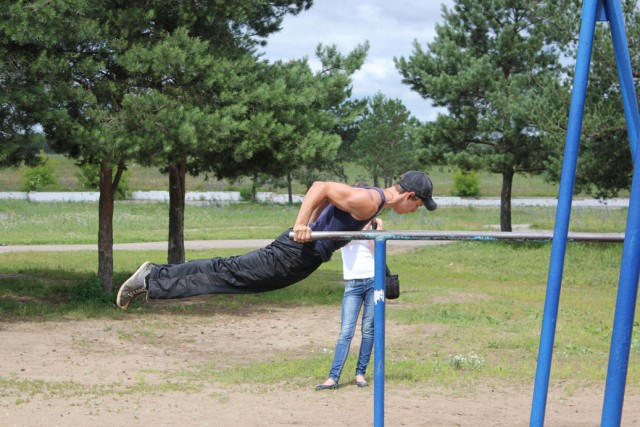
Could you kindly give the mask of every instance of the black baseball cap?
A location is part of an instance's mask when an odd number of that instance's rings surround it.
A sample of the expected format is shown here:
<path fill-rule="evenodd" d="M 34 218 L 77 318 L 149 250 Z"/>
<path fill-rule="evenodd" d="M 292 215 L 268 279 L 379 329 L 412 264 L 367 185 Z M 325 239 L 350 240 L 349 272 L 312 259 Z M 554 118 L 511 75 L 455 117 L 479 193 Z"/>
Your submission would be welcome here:
<path fill-rule="evenodd" d="M 399 180 L 399 185 L 407 191 L 412 192 L 423 201 L 423 205 L 430 211 L 437 209 L 437 205 L 432 197 L 433 185 L 428 176 L 422 172 L 418 171 L 408 171 L 401 176 Z"/>

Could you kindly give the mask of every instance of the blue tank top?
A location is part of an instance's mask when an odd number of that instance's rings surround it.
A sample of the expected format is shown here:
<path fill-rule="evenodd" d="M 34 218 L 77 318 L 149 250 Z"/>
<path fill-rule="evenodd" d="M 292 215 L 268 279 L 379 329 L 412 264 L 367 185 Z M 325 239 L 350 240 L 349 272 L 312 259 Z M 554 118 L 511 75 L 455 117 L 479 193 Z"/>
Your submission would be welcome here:
<path fill-rule="evenodd" d="M 311 231 L 359 231 L 363 229 L 366 224 L 380 212 L 386 201 L 383 191 L 379 188 L 375 187 L 359 187 L 362 188 L 372 188 L 379 192 L 381 196 L 381 202 L 376 213 L 371 218 L 364 220 L 357 220 L 352 217 L 350 213 L 341 210 L 330 204 L 324 209 L 316 221 L 310 225 Z M 328 262 L 331 259 L 333 252 L 347 244 L 349 240 L 315 240 L 314 245 L 316 250 L 324 262 Z"/>

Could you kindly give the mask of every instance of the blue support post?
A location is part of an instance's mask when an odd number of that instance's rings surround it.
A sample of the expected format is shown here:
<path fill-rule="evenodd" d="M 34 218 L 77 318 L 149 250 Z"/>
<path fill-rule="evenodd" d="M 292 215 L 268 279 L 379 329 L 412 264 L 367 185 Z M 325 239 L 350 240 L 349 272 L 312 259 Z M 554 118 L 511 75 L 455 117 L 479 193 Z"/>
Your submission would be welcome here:
<path fill-rule="evenodd" d="M 598 4 L 598 0 L 585 0 L 583 4 L 581 27 L 569 118 L 555 224 L 542 325 L 530 422 L 530 426 L 543 426 L 544 422 L 555 333 L 565 255 L 578 153 L 579 142 L 583 119 L 586 92 Z"/>
<path fill-rule="evenodd" d="M 617 298 L 615 311 L 601 424 L 603 426 L 620 426 L 621 420 L 629 356 L 638 288 L 640 255 L 640 173 L 635 166 L 633 177 L 621 265 Z M 622 14 L 619 2 L 609 0 L 604 2 L 604 7 L 611 24 L 611 31 L 619 78 L 633 161 L 637 160 L 638 141 L 640 129 L 640 118 L 628 50 Z"/>
<path fill-rule="evenodd" d="M 375 363 L 374 374 L 374 427 L 384 427 L 384 395 L 385 361 L 385 293 L 386 239 L 375 239 L 375 270 L 374 293 L 374 359 Z"/>
<path fill-rule="evenodd" d="M 640 172 L 637 166 L 634 170 L 623 252 L 622 257 L 616 306 L 611 342 L 601 426 L 620 426 L 629 356 L 638 288 L 640 255 Z"/>
<path fill-rule="evenodd" d="M 620 86 L 630 144 L 631 153 L 634 164 L 637 158 L 638 142 L 640 127 L 640 118 L 628 47 L 626 35 L 620 2 L 617 0 L 604 0 L 604 9 L 606 12 L 606 16 L 610 23 L 610 27 Z"/>

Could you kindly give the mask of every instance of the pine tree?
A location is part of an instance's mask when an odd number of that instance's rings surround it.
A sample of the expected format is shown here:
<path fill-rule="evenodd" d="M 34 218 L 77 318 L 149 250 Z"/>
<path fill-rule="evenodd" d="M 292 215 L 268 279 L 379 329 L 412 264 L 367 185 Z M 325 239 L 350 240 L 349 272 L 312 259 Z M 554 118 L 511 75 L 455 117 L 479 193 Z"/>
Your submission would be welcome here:
<path fill-rule="evenodd" d="M 444 22 L 436 27 L 436 38 L 423 49 L 416 41 L 411 57 L 396 59 L 396 65 L 403 76 L 403 81 L 422 96 L 433 101 L 434 106 L 446 108 L 446 113 L 440 114 L 436 121 L 426 124 L 422 159 L 429 162 L 447 161 L 465 170 L 482 169 L 502 175 L 500 222 L 502 231 L 511 231 L 511 203 L 513 180 L 515 173 L 542 173 L 550 148 L 545 146 L 531 111 L 546 81 L 557 79 L 560 68 L 558 44 L 550 27 L 556 24 L 555 15 L 566 16 L 560 13 L 562 5 L 554 2 L 533 2 L 525 0 L 457 0 L 451 10 L 443 9 Z"/>

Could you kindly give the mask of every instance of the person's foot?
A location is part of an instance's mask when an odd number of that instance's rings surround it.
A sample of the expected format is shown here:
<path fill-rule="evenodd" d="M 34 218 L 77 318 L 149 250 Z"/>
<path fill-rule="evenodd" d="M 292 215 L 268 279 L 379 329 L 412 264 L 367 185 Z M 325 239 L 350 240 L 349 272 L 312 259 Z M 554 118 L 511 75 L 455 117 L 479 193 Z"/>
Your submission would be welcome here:
<path fill-rule="evenodd" d="M 364 376 L 365 375 L 357 375 L 356 378 L 356 384 L 357 386 L 362 388 L 364 387 L 368 387 L 369 385 Z"/>
<path fill-rule="evenodd" d="M 338 382 L 337 382 L 330 378 L 328 378 L 325 382 L 316 386 L 314 390 L 318 391 L 330 389 L 334 389 L 338 388 Z"/>
<path fill-rule="evenodd" d="M 150 272 L 153 266 L 154 265 L 147 261 L 141 265 L 135 273 L 127 280 L 121 286 L 117 295 L 116 302 L 117 306 L 125 310 L 126 310 L 131 303 L 139 296 L 148 294 L 145 282 L 145 278 Z"/>

